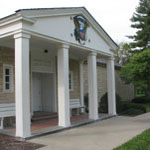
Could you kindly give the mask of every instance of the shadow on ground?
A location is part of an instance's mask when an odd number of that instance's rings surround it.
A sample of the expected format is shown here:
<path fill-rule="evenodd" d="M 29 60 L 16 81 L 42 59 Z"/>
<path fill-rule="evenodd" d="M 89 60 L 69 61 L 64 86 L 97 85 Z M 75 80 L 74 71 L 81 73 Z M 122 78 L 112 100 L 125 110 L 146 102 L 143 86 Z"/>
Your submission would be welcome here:
<path fill-rule="evenodd" d="M 0 150 L 35 150 L 39 148 L 43 147 L 46 145 L 32 143 L 30 142 L 22 141 L 18 139 L 17 139 L 14 137 L 9 136 L 0 134 Z"/>

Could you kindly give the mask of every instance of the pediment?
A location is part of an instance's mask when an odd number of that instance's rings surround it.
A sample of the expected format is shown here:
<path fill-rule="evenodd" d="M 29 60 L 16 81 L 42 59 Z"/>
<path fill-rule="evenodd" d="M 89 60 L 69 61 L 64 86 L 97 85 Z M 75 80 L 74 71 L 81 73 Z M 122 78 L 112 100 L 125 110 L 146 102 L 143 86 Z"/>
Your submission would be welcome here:
<path fill-rule="evenodd" d="M 56 8 L 52 9 L 48 8 L 36 9 L 25 9 L 16 11 L 16 15 L 20 15 L 28 19 L 33 20 L 33 23 L 31 24 L 24 23 L 23 25 L 23 29 L 27 31 L 29 31 L 50 37 L 61 40 L 62 41 L 79 45 L 95 50 L 103 52 L 112 54 L 113 53 L 109 50 L 112 49 L 116 49 L 117 45 L 91 15 L 84 7 L 79 7 L 75 8 Z M 82 23 L 79 28 L 79 23 L 81 20 L 81 23 L 86 22 L 86 27 L 82 27 L 83 25 Z"/>

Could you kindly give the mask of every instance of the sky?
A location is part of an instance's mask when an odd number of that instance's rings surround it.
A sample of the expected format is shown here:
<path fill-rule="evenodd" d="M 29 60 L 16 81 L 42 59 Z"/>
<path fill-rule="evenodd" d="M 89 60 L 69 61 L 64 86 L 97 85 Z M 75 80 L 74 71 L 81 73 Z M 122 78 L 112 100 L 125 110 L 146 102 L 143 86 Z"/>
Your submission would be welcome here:
<path fill-rule="evenodd" d="M 138 6 L 139 0 L 1 0 L 0 9 L 0 18 L 2 18 L 9 15 L 14 13 L 15 11 L 19 9 L 32 8 L 43 8 L 64 7 L 79 7 L 84 6 L 104 29 L 116 43 L 125 42 L 130 42 L 130 40 L 125 36 L 132 35 L 136 32 L 136 30 L 131 28 L 130 26 L 132 22 L 130 20 L 132 16 L 135 11 L 135 8 Z"/>

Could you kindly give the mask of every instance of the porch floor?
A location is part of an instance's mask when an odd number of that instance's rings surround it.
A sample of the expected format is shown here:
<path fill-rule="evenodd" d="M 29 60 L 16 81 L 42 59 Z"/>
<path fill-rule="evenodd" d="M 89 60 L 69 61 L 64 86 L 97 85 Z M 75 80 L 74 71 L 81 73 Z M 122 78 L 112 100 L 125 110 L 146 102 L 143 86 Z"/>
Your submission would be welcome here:
<path fill-rule="evenodd" d="M 82 114 L 80 115 L 71 117 L 71 126 L 66 128 L 58 126 L 58 118 L 56 118 L 45 121 L 32 123 L 31 128 L 31 136 L 28 138 L 31 138 L 37 136 L 53 133 L 55 133 L 66 129 L 71 128 L 82 125 L 87 124 L 92 122 L 94 121 L 88 118 L 88 114 Z M 15 133 L 16 129 L 14 128 L 6 128 L 2 130 L 0 130 L 0 133 L 12 136 L 15 136 Z M 107 114 L 99 114 L 99 120 L 107 119 L 108 118 L 113 117 Z"/>

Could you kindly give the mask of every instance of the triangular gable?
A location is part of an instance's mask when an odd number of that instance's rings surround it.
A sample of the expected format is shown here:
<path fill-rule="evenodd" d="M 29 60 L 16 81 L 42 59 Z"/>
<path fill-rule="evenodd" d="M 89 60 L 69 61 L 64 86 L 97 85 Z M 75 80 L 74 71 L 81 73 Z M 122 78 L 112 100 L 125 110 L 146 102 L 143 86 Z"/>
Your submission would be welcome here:
<path fill-rule="evenodd" d="M 33 24 L 24 24 L 23 28 L 26 30 L 43 35 L 61 40 L 67 42 L 74 44 L 76 44 L 87 47 L 88 48 L 106 53 L 111 53 L 110 49 L 116 49 L 117 45 L 116 44 L 104 30 L 84 7 L 79 7 L 75 8 L 52 8 L 32 9 L 25 9 L 16 11 L 16 15 L 20 15 L 31 20 L 35 20 Z M 75 16 L 80 16 L 84 18 L 87 21 L 88 25 L 86 33 L 86 38 L 85 42 L 81 43 L 77 38 L 75 32 L 76 25 L 74 19 Z"/>

